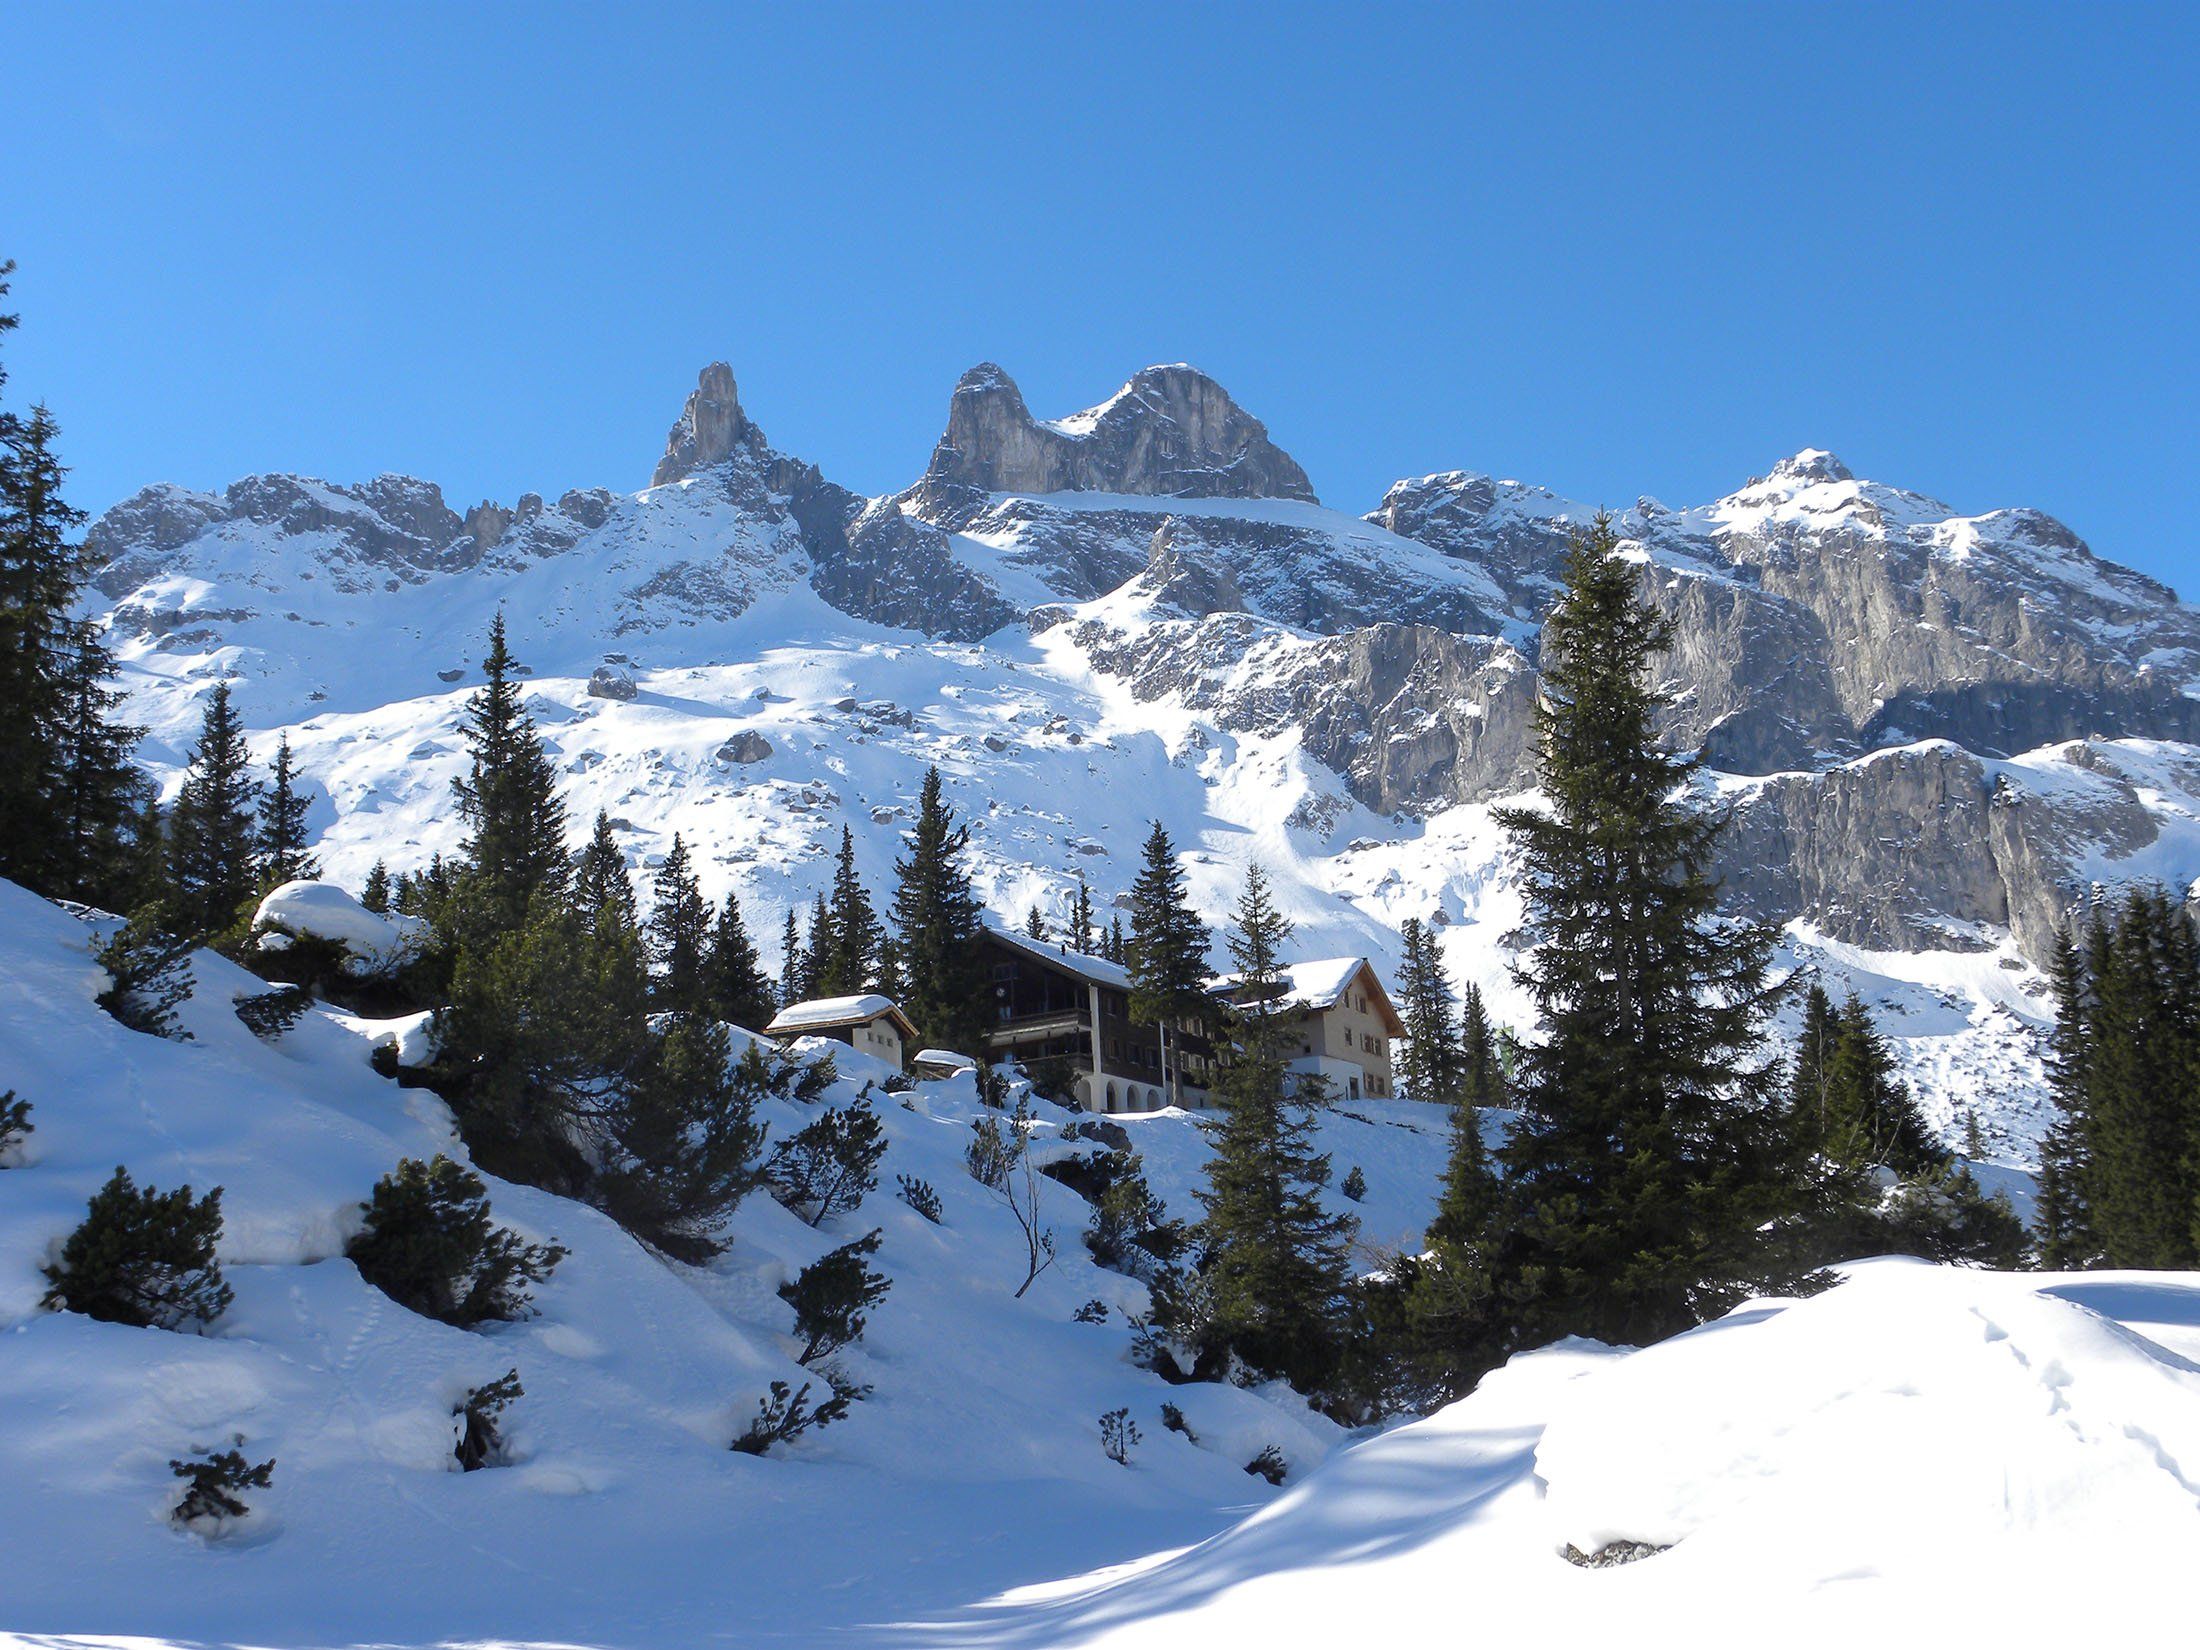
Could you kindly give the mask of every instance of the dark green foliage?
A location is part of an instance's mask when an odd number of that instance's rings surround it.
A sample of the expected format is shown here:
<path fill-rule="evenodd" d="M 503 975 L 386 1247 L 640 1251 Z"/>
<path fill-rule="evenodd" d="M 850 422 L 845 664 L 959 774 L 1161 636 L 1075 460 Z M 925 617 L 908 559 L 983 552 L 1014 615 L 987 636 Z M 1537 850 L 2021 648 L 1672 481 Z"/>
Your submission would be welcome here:
<path fill-rule="evenodd" d="M 711 1007 L 708 973 L 713 912 L 701 893 L 684 840 L 676 832 L 671 849 L 657 871 L 652 888 L 652 908 L 647 930 L 651 958 L 654 965 L 653 1000 L 659 1008 L 694 1014 L 708 1013 Z"/>
<path fill-rule="evenodd" d="M 825 1110 L 775 1149 L 764 1171 L 774 1198 L 814 1227 L 839 1214 L 852 1211 L 876 1185 L 876 1169 L 887 1148 L 883 1128 L 867 1099 L 860 1097 L 846 1107 Z"/>
<path fill-rule="evenodd" d="M 532 719 L 524 707 L 517 664 L 507 646 L 501 611 L 492 623 L 489 652 L 483 663 L 486 683 L 470 700 L 463 731 L 470 755 L 469 774 L 453 782 L 460 813 L 469 828 L 463 851 L 464 868 L 443 926 L 458 930 L 447 937 L 464 946 L 483 946 L 527 923 L 540 898 L 564 895 L 569 868 L 564 847 L 566 816 L 557 794 L 555 771 Z"/>
<path fill-rule="evenodd" d="M 816 979 L 812 995 L 828 997 L 856 994 L 879 989 L 883 978 L 885 936 L 856 867 L 851 829 L 844 826 L 833 880 L 828 919 L 822 943 L 814 930 L 810 947 L 815 954 Z"/>
<path fill-rule="evenodd" d="M 1792 1072 L 1789 1100 L 1792 1127 L 1800 1146 L 1844 1167 L 1885 1166 L 1904 1177 L 1938 1170 L 1947 1155 L 1924 1121 L 1908 1091 L 1894 1076 L 1894 1057 L 1863 1004 L 1853 994 L 1837 1009 L 1820 986 L 1813 985 L 1806 996 L 1803 1030 Z"/>
<path fill-rule="evenodd" d="M 1456 1250 L 1484 1236 L 1497 1207 L 1498 1185 L 1483 1142 L 1480 1109 L 1505 1103 L 1505 1077 L 1480 990 L 1469 984 L 1464 995 L 1459 1089 L 1452 1109 L 1452 1138 L 1436 1217 L 1427 1234 L 1432 1246 L 1452 1245 Z M 1455 1253 L 1452 1266 L 1464 1264 L 1464 1256 Z"/>
<path fill-rule="evenodd" d="M 1260 1009 L 1284 990 L 1279 957 L 1292 929 L 1269 896 L 1266 874 L 1255 864 L 1248 872 L 1227 942 L 1247 1007 L 1232 1012 L 1217 1094 L 1224 1116 L 1212 1129 L 1214 1147 L 1202 1192 L 1201 1266 L 1212 1302 L 1212 1333 L 1252 1367 L 1284 1376 L 1303 1391 L 1314 1391 L 1333 1374 L 1340 1356 L 1348 1253 L 1356 1228 L 1350 1218 L 1326 1214 L 1319 1196 L 1331 1173 L 1328 1158 L 1313 1148 L 1316 1084 L 1302 1083 L 1296 1096 L 1286 1094 L 1289 1051 L 1280 1018 Z"/>
<path fill-rule="evenodd" d="M 802 943 L 797 914 L 791 905 L 785 916 L 782 934 L 782 961 L 779 985 L 779 995 L 783 1005 L 791 1004 L 802 999 L 806 982 L 810 974 Z"/>
<path fill-rule="evenodd" d="M 531 1307 L 528 1286 L 546 1279 L 566 1253 L 561 1247 L 530 1244 L 493 1222 L 482 1180 L 463 1166 L 439 1155 L 428 1164 L 409 1158 L 376 1184 L 365 1209 L 366 1225 L 345 1250 L 366 1280 L 411 1311 L 463 1328 L 526 1317 Z"/>
<path fill-rule="evenodd" d="M 1080 874 L 1070 917 L 1067 942 L 1071 949 L 1087 955 L 1095 953 L 1097 942 L 1094 921 L 1094 911 L 1088 886 L 1084 877 Z"/>
<path fill-rule="evenodd" d="M 269 786 L 261 797 L 256 843 L 261 879 L 264 885 L 275 886 L 295 880 L 316 879 L 320 874 L 318 862 L 308 851 L 307 818 L 312 800 L 297 791 L 291 751 L 286 734 L 280 739 Z"/>
<path fill-rule="evenodd" d="M 574 860 L 570 884 L 572 902 L 581 918 L 592 926 L 608 922 L 631 929 L 638 926 L 638 907 L 624 857 L 607 814 L 599 810 L 588 842 Z"/>
<path fill-rule="evenodd" d="M 774 1444 L 790 1441 L 805 1431 L 830 1425 L 846 1416 L 852 1395 L 836 1391 L 833 1398 L 814 1408 L 807 1403 L 810 1382 L 791 1392 L 785 1381 L 772 1381 L 767 1397 L 758 1401 L 758 1413 L 746 1430 L 735 1438 L 729 1447 L 737 1452 L 763 1456 Z"/>
<path fill-rule="evenodd" d="M 234 1006 L 238 1019 L 262 1041 L 275 1042 L 290 1031 L 313 1003 L 312 992 L 303 986 L 282 985 L 269 992 L 236 998 Z"/>
<path fill-rule="evenodd" d="M 233 1299 L 215 1256 L 222 1225 L 220 1187 L 195 1200 L 187 1184 L 165 1194 L 148 1187 L 141 1192 L 120 1166 L 110 1180 L 90 1199 L 86 1219 L 66 1240 L 58 1264 L 43 1269 L 49 1287 L 42 1304 L 51 1309 L 82 1313 L 99 1321 L 172 1330 L 189 1323 L 208 1324 L 219 1318 Z"/>
<path fill-rule="evenodd" d="M 796 1360 L 809 1367 L 857 1341 L 865 1330 L 867 1312 L 890 1290 L 891 1281 L 868 1264 L 880 1247 L 881 1234 L 875 1229 L 866 1236 L 836 1248 L 804 1268 L 792 1282 L 781 1287 L 779 1294 L 795 1311 L 795 1334 L 804 1341 Z"/>
<path fill-rule="evenodd" d="M 821 890 L 815 898 L 803 944 L 800 949 L 800 970 L 798 990 L 789 1001 L 814 999 L 824 994 L 825 972 L 835 953 L 834 919 L 826 894 Z"/>
<path fill-rule="evenodd" d="M 392 908 L 392 896 L 391 879 L 385 862 L 378 858 L 370 870 L 361 890 L 360 901 L 365 909 L 380 914 L 387 914 Z"/>
<path fill-rule="evenodd" d="M 2010 1270 L 2022 1264 L 2027 1246 L 2026 1230 L 2003 1193 L 1986 1195 L 1966 1168 L 1943 1168 L 1902 1182 L 1891 1191 L 1877 1216 L 1887 1252 L 1915 1255 L 1936 1262 Z"/>
<path fill-rule="evenodd" d="M 1084 1166 L 1086 1183 L 1072 1185 L 1093 1206 L 1085 1241 L 1097 1265 L 1151 1282 L 1181 1261 L 1191 1244 L 1184 1222 L 1170 1218 L 1162 1200 L 1151 1191 L 1137 1153 L 1108 1150 L 1068 1161 Z M 1047 1171 L 1053 1173 L 1061 1164 L 1050 1164 Z"/>
<path fill-rule="evenodd" d="M 902 1006 L 930 1045 L 980 1055 L 986 1029 L 978 947 L 982 907 L 972 888 L 965 860 L 969 833 L 944 801 L 941 777 L 936 767 L 928 769 L 920 792 L 918 818 L 908 840 L 907 856 L 896 861 L 897 880 L 892 909 Z"/>
<path fill-rule="evenodd" d="M 973 1179 L 990 1190 L 1000 1190 L 1018 1157 L 1018 1142 L 1011 1138 L 1000 1119 L 986 1115 L 973 1122 L 973 1138 L 965 1149 L 966 1168 Z"/>
<path fill-rule="evenodd" d="M 719 1019 L 757 1032 L 770 1023 L 779 1005 L 752 938 L 748 934 L 737 897 L 729 891 L 712 930 L 706 964 L 706 987 L 710 1012 Z"/>
<path fill-rule="evenodd" d="M 110 686 L 114 666 L 98 629 L 75 618 L 75 607 L 91 571 L 83 547 L 70 541 L 83 516 L 61 498 L 66 472 L 56 453 L 57 425 L 42 404 L 23 416 L 0 406 L 0 708 L 0 874 L 48 895 L 125 908 L 139 897 L 128 885 L 130 821 L 143 789 L 128 760 L 141 731 L 110 720 L 121 697 Z M 5 297 L 13 262 L 0 262 L 0 297 Z M 15 328 L 16 316 L 0 312 L 0 337 Z"/>
<path fill-rule="evenodd" d="M 227 682 L 217 683 L 206 708 L 201 732 L 168 824 L 168 866 L 174 893 L 173 917 L 179 932 L 198 939 L 224 934 L 236 925 L 258 882 L 256 810 L 261 789 L 252 774 L 249 752 Z"/>
<path fill-rule="evenodd" d="M 2084 939 L 2059 946 L 2052 970 L 2059 1009 L 2050 1069 L 2060 1114 L 2043 1147 L 2038 1251 L 2047 1265 L 2185 1269 L 2200 1263 L 2200 937 L 2182 904 L 2160 889 L 2130 891 L 2114 908 L 2096 907 L 2086 923 Z"/>
<path fill-rule="evenodd" d="M 96 998 L 99 1005 L 125 1027 L 145 1034 L 187 1040 L 189 1034 L 178 1031 L 173 1011 L 190 993 L 189 956 L 192 945 L 174 934 L 166 906 L 155 905 L 142 908 L 100 949 L 96 959 L 112 983 Z"/>
<path fill-rule="evenodd" d="M 1166 829 L 1156 820 L 1143 847 L 1141 868 L 1131 888 L 1131 921 L 1126 964 L 1131 978 L 1130 1013 L 1135 1023 L 1160 1025 L 1165 1076 L 1172 1103 L 1181 1103 L 1182 1028 L 1205 1029 L 1214 1005 L 1208 990 L 1209 932 L 1190 906 L 1184 873 Z"/>
<path fill-rule="evenodd" d="M 1720 920 L 1709 866 L 1724 820 L 1697 810 L 1682 790 L 1693 764 L 1661 747 L 1656 726 L 1667 699 L 1651 686 L 1653 661 L 1671 645 L 1670 627 L 1641 599 L 1638 568 L 1621 556 L 1608 518 L 1574 539 L 1563 594 L 1542 635 L 1543 698 L 1535 714 L 1547 808 L 1500 811 L 1521 860 L 1532 951 L 1518 974 L 1539 1010 L 1543 1039 L 1520 1052 L 1519 1119 L 1501 1155 L 1505 1174 L 1500 1208 L 1474 1260 L 1488 1280 L 1501 1331 L 1496 1356 L 1571 1333 L 1639 1345 L 1692 1326 L 1759 1290 L 1790 1292 L 1804 1282 L 1761 1230 L 1794 1214 L 1805 1198 L 1760 1052 L 1772 932 L 1761 926 Z"/>
<path fill-rule="evenodd" d="M 0 1093 L 0 1167 L 6 1167 L 5 1161 L 18 1151 L 35 1128 L 29 1119 L 31 1108 L 29 1100 L 21 1099 L 13 1089 Z"/>
<path fill-rule="evenodd" d="M 928 1181 L 906 1175 L 898 1175 L 898 1194 L 902 1201 L 930 1223 L 938 1225 L 943 1223 L 943 1208 L 938 1194 Z"/>
<path fill-rule="evenodd" d="M 241 1497 L 244 1490 L 270 1488 L 276 1459 L 250 1465 L 238 1449 L 206 1453 L 196 1460 L 170 1460 L 171 1472 L 187 1486 L 171 1517 L 176 1523 L 187 1526 L 203 1520 L 243 1517 L 249 1509 Z"/>
<path fill-rule="evenodd" d="M 1109 1310 L 1105 1301 L 1093 1297 L 1078 1307 L 1072 1314 L 1072 1321 L 1082 1324 L 1097 1325 L 1107 1323 L 1109 1316 Z"/>
<path fill-rule="evenodd" d="M 1056 1053 L 1033 1058 L 1025 1069 L 1027 1078 L 1034 1092 L 1060 1105 L 1071 1106 L 1075 1104 L 1076 1067 L 1068 1056 Z"/>
<path fill-rule="evenodd" d="M 1122 918 L 1119 912 L 1113 918 L 1108 932 L 1104 954 L 1111 961 L 1120 966 L 1127 966 L 1129 959 L 1129 943 Z"/>
<path fill-rule="evenodd" d="M 1141 1434 L 1135 1423 L 1129 1419 L 1128 1408 L 1118 1408 L 1099 1417 L 1099 1430 L 1104 1454 L 1119 1465 L 1128 1466 L 1131 1452 L 1141 1440 Z"/>
<path fill-rule="evenodd" d="M 650 1047 L 603 1118 L 605 1164 L 588 1196 L 626 1229 L 674 1258 L 698 1264 L 722 1251 L 721 1228 L 742 1199 L 762 1178 L 756 1162 L 765 1131 L 755 1120 L 756 1102 L 792 1086 L 790 1063 L 770 1057 L 752 1042 L 737 1063 L 731 1057 L 729 1032 L 722 1021 L 675 1013 L 650 1030 Z"/>
<path fill-rule="evenodd" d="M 1450 983 L 1434 933 L 1417 918 L 1409 917 L 1401 926 L 1401 962 L 1398 977 L 1398 1008 L 1406 1030 L 1406 1042 L 1398 1063 L 1398 1075 L 1405 1094 L 1415 1100 L 1450 1107 L 1459 1105 L 1465 1082 L 1465 1050 L 1455 1038 Z"/>
<path fill-rule="evenodd" d="M 1249 1475 L 1260 1477 L 1272 1485 L 1280 1487 L 1285 1481 L 1288 1473 L 1288 1463 L 1275 1445 L 1266 1445 L 1253 1459 L 1246 1463 L 1244 1470 Z"/>
<path fill-rule="evenodd" d="M 1164 1400 L 1160 1407 L 1160 1413 L 1165 1430 L 1177 1433 L 1196 1445 L 1198 1441 L 1197 1435 L 1187 1422 L 1180 1407 Z"/>
<path fill-rule="evenodd" d="M 1358 1165 L 1352 1165 L 1338 1187 L 1342 1195 L 1348 1199 L 1356 1202 L 1364 1200 L 1367 1189 L 1367 1183 L 1363 1172 Z"/>
<path fill-rule="evenodd" d="M 503 1464 L 506 1449 L 501 1426 L 502 1411 L 525 1394 L 516 1367 L 497 1379 L 469 1390 L 454 1412 L 457 1433 L 453 1454 L 462 1471 L 469 1472 Z"/>

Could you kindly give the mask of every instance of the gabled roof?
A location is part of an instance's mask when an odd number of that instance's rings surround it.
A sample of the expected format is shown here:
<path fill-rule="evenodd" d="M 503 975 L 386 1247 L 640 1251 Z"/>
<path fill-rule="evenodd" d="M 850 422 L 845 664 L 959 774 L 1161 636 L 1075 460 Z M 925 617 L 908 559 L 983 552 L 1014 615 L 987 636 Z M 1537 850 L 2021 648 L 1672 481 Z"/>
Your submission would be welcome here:
<path fill-rule="evenodd" d="M 1318 1012 L 1338 1006 L 1356 981 L 1364 975 L 1372 1001 L 1371 1006 L 1383 1020 L 1390 1036 L 1402 1037 L 1405 1027 L 1379 977 L 1366 957 L 1342 957 L 1283 964 L 1279 971 L 1287 989 L 1280 1001 L 1302 1010 Z M 1213 982 L 1211 990 L 1229 996 L 1239 985 L 1239 975 L 1222 975 Z"/>
<path fill-rule="evenodd" d="M 777 1014 L 766 1029 L 772 1033 L 807 1033 L 866 1024 L 883 1017 L 892 1019 L 905 1041 L 916 1038 L 915 1028 L 893 1000 L 878 992 L 810 1000 L 789 1005 Z"/>
<path fill-rule="evenodd" d="M 987 923 L 984 928 L 984 935 L 1022 954 L 1093 983 L 1128 992 L 1131 984 L 1127 969 L 1104 958 L 1071 950 Z"/>

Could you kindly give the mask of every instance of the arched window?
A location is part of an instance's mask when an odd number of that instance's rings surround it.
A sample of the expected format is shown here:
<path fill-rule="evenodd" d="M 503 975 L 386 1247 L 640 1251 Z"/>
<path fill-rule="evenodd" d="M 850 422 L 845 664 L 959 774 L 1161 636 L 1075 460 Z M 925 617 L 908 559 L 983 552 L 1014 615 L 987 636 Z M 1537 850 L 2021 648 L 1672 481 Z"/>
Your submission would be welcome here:
<path fill-rule="evenodd" d="M 1118 1099 L 1116 1086 L 1111 1080 L 1106 1087 L 1106 1110 L 1111 1113 L 1118 1110 Z"/>

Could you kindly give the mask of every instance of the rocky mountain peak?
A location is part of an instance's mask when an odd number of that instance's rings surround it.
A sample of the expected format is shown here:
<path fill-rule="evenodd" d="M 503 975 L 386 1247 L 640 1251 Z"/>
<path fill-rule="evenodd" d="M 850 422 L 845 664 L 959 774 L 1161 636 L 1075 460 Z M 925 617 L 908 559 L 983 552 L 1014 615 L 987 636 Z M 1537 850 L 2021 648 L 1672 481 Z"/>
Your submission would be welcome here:
<path fill-rule="evenodd" d="M 750 427 L 738 399 L 737 387 L 729 364 L 715 361 L 700 372 L 696 389 L 687 397 L 682 413 L 668 435 L 666 449 L 652 475 L 651 486 L 673 483 L 729 457 Z"/>
<path fill-rule="evenodd" d="M 1014 380 L 995 363 L 982 363 L 961 376 L 951 401 L 948 423 L 918 492 L 945 493 L 968 488 L 984 493 L 1090 491 L 1176 497 L 1288 498 L 1316 502 L 1303 469 L 1271 441 L 1262 422 L 1243 410 L 1215 380 L 1185 364 L 1153 366 L 1137 373 L 1106 401 L 1063 419 L 1044 421 L 1033 418 Z"/>
<path fill-rule="evenodd" d="M 1854 475 L 1835 455 L 1823 449 L 1805 448 L 1773 466 L 1765 481 L 1805 484 L 1854 481 Z"/>

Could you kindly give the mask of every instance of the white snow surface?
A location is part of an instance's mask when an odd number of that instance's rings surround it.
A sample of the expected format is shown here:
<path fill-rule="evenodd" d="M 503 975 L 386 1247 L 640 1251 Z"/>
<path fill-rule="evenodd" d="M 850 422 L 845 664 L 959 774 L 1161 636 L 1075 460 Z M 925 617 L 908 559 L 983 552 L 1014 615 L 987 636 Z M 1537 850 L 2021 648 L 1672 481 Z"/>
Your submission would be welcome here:
<path fill-rule="evenodd" d="M 281 934 L 316 937 L 341 943 L 350 954 L 350 965 L 360 973 L 381 972 L 400 966 L 419 955 L 428 934 L 424 920 L 404 913 L 383 914 L 368 910 L 346 888 L 321 880 L 296 880 L 279 885 L 263 898 L 255 914 L 254 928 Z"/>

